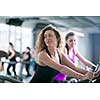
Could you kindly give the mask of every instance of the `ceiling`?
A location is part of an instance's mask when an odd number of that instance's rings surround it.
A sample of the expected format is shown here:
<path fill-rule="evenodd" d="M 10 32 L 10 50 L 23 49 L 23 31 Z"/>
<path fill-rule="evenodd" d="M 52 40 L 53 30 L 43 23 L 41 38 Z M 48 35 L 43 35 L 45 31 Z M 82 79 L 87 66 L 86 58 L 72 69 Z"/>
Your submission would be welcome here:
<path fill-rule="evenodd" d="M 59 28 L 61 30 L 66 31 L 71 30 L 80 32 L 85 33 L 92 33 L 90 34 L 100 33 L 100 16 L 0 16 L 0 23 L 5 23 L 9 24 L 9 22 L 9 21 L 13 19 L 17 21 L 14 21 L 11 23 L 10 24 L 15 23 L 17 27 L 17 25 L 19 25 L 23 27 L 32 28 L 37 25 L 40 26 L 38 25 L 42 26 L 40 25 L 52 24 Z M 21 23 L 17 22 L 20 21 L 21 21 Z"/>

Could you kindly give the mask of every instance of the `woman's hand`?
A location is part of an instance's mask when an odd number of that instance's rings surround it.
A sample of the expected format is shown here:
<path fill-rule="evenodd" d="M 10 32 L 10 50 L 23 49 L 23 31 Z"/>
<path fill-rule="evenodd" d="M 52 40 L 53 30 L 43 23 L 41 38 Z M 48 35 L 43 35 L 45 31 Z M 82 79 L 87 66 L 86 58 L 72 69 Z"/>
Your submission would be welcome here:
<path fill-rule="evenodd" d="M 94 78 L 94 73 L 92 72 L 87 72 L 84 77 L 83 80 L 88 80 L 86 79 L 91 80 Z"/>

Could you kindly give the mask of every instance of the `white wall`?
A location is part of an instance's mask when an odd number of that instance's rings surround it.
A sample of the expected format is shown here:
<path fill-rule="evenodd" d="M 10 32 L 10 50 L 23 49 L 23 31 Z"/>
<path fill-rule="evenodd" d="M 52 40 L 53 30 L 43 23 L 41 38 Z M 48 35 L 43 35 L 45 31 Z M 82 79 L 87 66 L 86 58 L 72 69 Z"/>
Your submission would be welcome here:
<path fill-rule="evenodd" d="M 92 50 L 93 52 L 93 48 L 92 45 L 93 47 L 91 40 L 91 38 L 89 34 L 85 34 L 84 37 L 78 37 L 78 42 L 77 40 L 78 44 L 77 42 L 77 47 L 81 54 L 87 59 L 93 62 L 92 55 L 93 57 Z M 85 65 L 80 62 L 78 63 L 85 67 Z"/>

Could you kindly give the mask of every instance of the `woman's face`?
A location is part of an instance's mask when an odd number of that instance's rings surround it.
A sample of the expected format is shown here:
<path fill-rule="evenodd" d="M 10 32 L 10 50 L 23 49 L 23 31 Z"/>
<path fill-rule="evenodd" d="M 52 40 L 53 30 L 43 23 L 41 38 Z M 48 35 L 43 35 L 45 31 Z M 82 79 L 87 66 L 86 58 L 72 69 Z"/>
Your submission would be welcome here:
<path fill-rule="evenodd" d="M 44 34 L 44 41 L 47 47 L 54 46 L 58 47 L 57 46 L 57 39 L 55 34 L 54 31 L 50 30 L 47 30 Z"/>
<path fill-rule="evenodd" d="M 76 37 L 74 36 L 69 36 L 68 40 L 66 42 L 68 45 L 70 49 L 75 47 L 76 43 Z"/>

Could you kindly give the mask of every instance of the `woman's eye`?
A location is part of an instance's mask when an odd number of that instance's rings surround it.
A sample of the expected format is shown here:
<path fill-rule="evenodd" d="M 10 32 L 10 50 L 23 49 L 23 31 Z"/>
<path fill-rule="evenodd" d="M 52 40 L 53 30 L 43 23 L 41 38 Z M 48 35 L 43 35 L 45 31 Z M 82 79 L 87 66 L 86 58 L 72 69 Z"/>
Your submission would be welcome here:
<path fill-rule="evenodd" d="M 68 41 L 71 42 L 72 42 L 72 40 Z"/>
<path fill-rule="evenodd" d="M 45 34 L 44 38 L 48 37 L 46 36 Z"/>
<path fill-rule="evenodd" d="M 68 42 L 76 42 L 76 40 L 71 40 Z"/>

